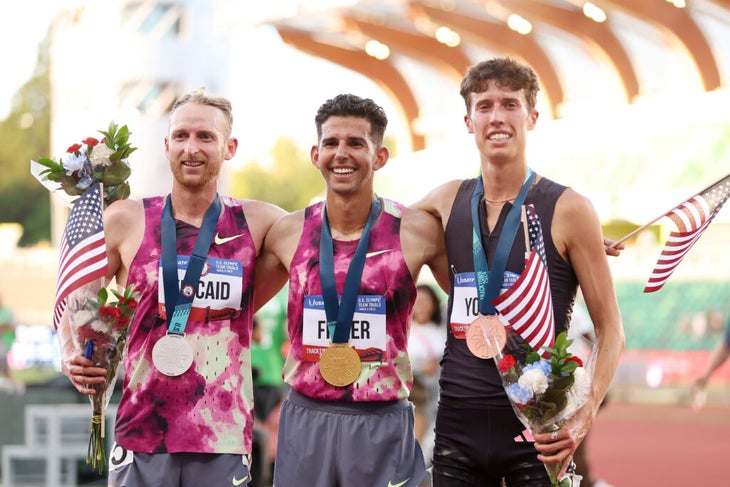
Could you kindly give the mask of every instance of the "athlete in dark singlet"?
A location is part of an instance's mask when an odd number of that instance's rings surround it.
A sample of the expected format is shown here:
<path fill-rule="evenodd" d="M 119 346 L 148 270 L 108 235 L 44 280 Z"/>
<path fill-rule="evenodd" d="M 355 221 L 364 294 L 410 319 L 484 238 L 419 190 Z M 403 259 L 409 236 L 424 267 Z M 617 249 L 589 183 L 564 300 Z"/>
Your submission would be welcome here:
<path fill-rule="evenodd" d="M 561 331 L 568 323 L 577 285 L 583 293 L 598 339 L 595 367 L 589 400 L 552 438 L 550 434 L 535 435 L 533 440 L 515 416 L 505 394 L 492 359 L 481 359 L 471 354 L 465 342 L 465 326 L 475 318 L 477 291 L 469 274 L 473 275 L 472 222 L 469 203 L 477 180 L 451 181 L 437 188 L 414 206 L 434 214 L 442 222 L 452 272 L 449 305 L 450 325 L 440 381 L 441 395 L 436 426 L 436 442 L 433 461 L 434 487 L 507 486 L 541 487 L 551 485 L 542 462 L 561 464 L 561 475 L 568 469 L 573 452 L 591 426 L 615 371 L 624 343 L 623 329 L 606 255 L 617 255 L 614 249 L 605 248 L 598 217 L 589 201 L 574 191 L 538 175 L 527 193 L 525 204 L 534 204 L 544 237 L 556 330 Z M 462 81 L 461 92 L 467 111 L 464 120 L 479 150 L 483 195 L 479 202 L 479 228 L 488 262 L 492 259 L 507 213 L 525 181 L 529 170 L 525 153 L 527 133 L 535 127 L 538 117 L 535 105 L 538 88 L 537 77 L 530 67 L 508 58 L 496 58 L 474 65 Z M 523 238 L 514 238 L 502 281 L 502 290 L 508 287 L 524 269 L 525 242 Z"/>

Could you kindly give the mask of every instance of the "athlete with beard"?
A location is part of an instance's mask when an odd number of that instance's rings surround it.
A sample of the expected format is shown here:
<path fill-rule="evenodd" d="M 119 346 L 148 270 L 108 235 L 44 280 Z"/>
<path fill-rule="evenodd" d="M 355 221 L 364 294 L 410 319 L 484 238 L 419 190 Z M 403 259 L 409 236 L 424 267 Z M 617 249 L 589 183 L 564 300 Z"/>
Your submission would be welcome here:
<path fill-rule="evenodd" d="M 250 349 L 254 303 L 255 262 L 267 230 L 286 212 L 271 204 L 248 200 L 242 201 L 218 194 L 219 176 L 224 163 L 234 157 L 239 142 L 232 135 L 231 102 L 200 89 L 178 98 L 172 108 L 164 148 L 174 179 L 170 195 L 140 200 L 121 200 L 110 205 L 103 215 L 109 265 L 108 279 L 114 278 L 119 286 L 135 285 L 140 303 L 129 331 L 124 364 L 125 373 L 115 426 L 115 443 L 110 456 L 108 485 L 122 487 L 203 485 L 214 486 L 246 485 L 250 479 L 249 456 L 252 448 L 253 406 Z M 68 320 L 65 316 L 59 331 L 63 351 L 63 371 L 82 394 L 94 393 L 87 385 L 102 382 L 105 371 L 75 352 L 69 339 Z"/>

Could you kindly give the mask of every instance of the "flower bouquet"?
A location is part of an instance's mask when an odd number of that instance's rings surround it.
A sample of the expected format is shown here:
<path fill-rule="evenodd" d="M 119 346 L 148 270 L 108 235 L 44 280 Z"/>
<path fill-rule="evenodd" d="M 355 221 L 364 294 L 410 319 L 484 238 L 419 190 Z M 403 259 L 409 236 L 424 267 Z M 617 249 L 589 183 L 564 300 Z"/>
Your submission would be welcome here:
<path fill-rule="evenodd" d="M 114 289 L 110 291 L 117 301 L 111 301 L 108 290 L 103 286 L 95 293 L 90 290 L 93 286 L 85 286 L 71 293 L 68 300 L 69 320 L 72 334 L 77 351 L 94 362 L 94 366 L 106 369 L 105 383 L 87 385 L 96 392 L 89 396 L 92 407 L 91 431 L 86 461 L 101 473 L 106 461 L 104 441 L 105 435 L 105 411 L 108 406 L 116 381 L 118 368 L 124 353 L 128 328 L 134 315 L 137 305 L 136 297 L 139 293 L 129 286 L 121 293 Z"/>
<path fill-rule="evenodd" d="M 104 444 L 105 411 L 109 403 L 126 343 L 127 330 L 136 309 L 136 291 L 129 287 L 120 292 L 114 289 L 108 291 L 106 248 L 103 227 L 102 210 L 114 201 L 128 198 L 131 190 L 127 181 L 131 173 L 127 157 L 137 149 L 129 144 L 130 133 L 127 127 L 110 122 L 107 131 L 99 131 L 104 137 L 100 140 L 91 136 L 70 146 L 63 157 L 57 161 L 47 158 L 31 161 L 31 173 L 47 188 L 72 208 L 61 244 L 60 258 L 53 325 L 58 329 L 62 350 L 72 354 L 81 354 L 106 370 L 104 383 L 88 385 L 96 393 L 89 396 L 92 407 L 91 431 L 87 461 L 101 473 L 106 460 Z M 68 318 L 68 324 L 61 322 L 64 312 Z"/>
<path fill-rule="evenodd" d="M 516 415 L 527 429 L 534 434 L 557 431 L 587 400 L 590 386 L 590 376 L 579 357 L 573 356 L 567 349 L 573 340 L 567 338 L 566 332 L 562 332 L 557 336 L 553 347 L 544 347 L 542 356 L 517 336 L 508 328 L 506 346 L 494 356 L 502 382 L 510 402 Z M 579 486 L 581 476 L 569 473 L 562 481 L 558 480 L 560 463 L 545 464 L 552 485 L 562 487 Z"/>
<path fill-rule="evenodd" d="M 42 158 L 37 161 L 31 161 L 31 173 L 52 192 L 60 197 L 70 207 L 77 197 L 81 195 L 96 182 L 102 182 L 104 189 L 104 206 L 106 207 L 114 201 L 129 198 L 130 188 L 127 181 L 132 171 L 126 159 L 137 149 L 129 144 L 129 131 L 126 125 L 120 127 L 111 121 L 108 130 L 98 132 L 104 136 L 101 140 L 93 137 L 89 137 L 68 147 L 65 155 L 57 161 L 49 158 Z"/>

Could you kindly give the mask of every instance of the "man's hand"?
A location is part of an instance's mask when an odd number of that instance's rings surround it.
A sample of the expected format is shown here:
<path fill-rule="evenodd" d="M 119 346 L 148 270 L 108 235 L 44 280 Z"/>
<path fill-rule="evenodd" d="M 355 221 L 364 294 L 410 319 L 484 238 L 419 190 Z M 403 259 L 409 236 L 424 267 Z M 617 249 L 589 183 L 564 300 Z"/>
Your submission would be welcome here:
<path fill-rule="evenodd" d="M 620 251 L 624 249 L 624 244 L 620 243 L 614 246 L 615 242 L 614 241 L 605 237 L 603 240 L 605 253 L 609 256 L 620 256 Z"/>
<path fill-rule="evenodd" d="M 105 383 L 106 370 L 100 367 L 96 367 L 92 361 L 79 354 L 74 355 L 68 355 L 62 358 L 61 367 L 62 371 L 71 381 L 73 385 L 80 393 L 88 395 L 95 394 L 96 390 L 89 386 Z"/>

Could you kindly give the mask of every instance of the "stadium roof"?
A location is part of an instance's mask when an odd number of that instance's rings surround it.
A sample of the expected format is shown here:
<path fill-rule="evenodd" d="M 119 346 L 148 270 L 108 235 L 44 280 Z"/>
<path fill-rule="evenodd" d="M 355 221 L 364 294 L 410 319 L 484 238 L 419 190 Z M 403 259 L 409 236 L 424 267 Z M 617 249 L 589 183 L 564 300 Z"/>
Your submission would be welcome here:
<path fill-rule="evenodd" d="M 596 91 L 619 103 L 632 104 L 644 95 L 662 93 L 669 85 L 685 87 L 694 92 L 707 92 L 727 87 L 730 82 L 730 56 L 726 47 L 730 41 L 730 0 L 619 0 L 586 2 L 577 0 L 363 0 L 323 9 L 301 9 L 292 17 L 271 22 L 286 43 L 305 53 L 325 59 L 366 76 L 387 93 L 409 124 L 413 150 L 425 149 L 426 139 L 418 129 L 418 119 L 427 100 L 418 94 L 415 84 L 426 80 L 408 75 L 408 67 L 419 64 L 456 85 L 472 63 L 491 55 L 509 55 L 531 64 L 540 78 L 545 103 L 554 119 L 560 118 L 570 111 L 568 106 L 584 97 L 596 97 Z M 599 88 L 582 94 L 578 86 L 592 84 Z"/>

